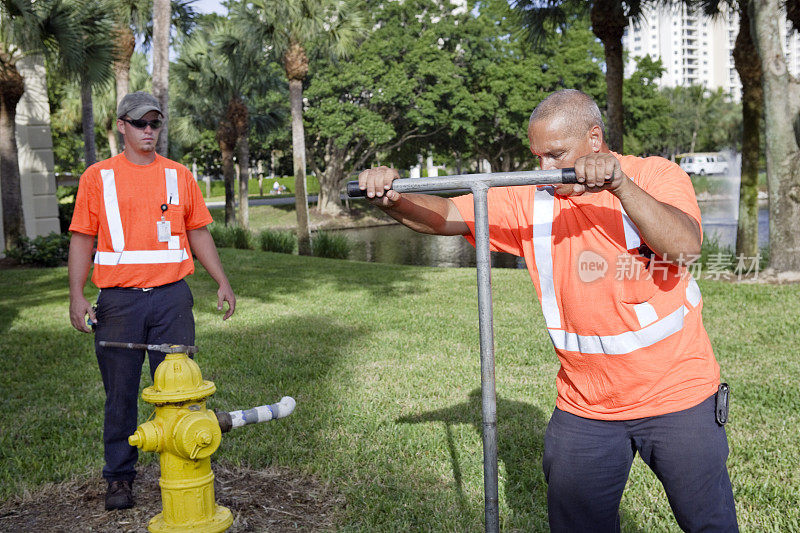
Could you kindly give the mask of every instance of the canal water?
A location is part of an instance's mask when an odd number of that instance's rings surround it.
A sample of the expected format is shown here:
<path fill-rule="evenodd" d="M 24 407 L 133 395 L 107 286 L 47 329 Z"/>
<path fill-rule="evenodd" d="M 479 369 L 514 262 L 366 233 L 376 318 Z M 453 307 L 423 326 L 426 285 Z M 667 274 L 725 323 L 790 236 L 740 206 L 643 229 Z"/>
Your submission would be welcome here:
<path fill-rule="evenodd" d="M 347 236 L 354 245 L 348 258 L 353 260 L 384 263 L 444 267 L 475 267 L 475 248 L 461 236 L 434 236 L 417 233 L 400 224 L 334 231 Z M 700 203 L 705 239 L 716 239 L 720 247 L 735 249 L 737 223 L 736 206 L 729 200 L 724 201 L 709 201 Z M 509 254 L 492 252 L 492 263 L 494 267 L 507 268 L 525 268 L 525 260 Z M 762 207 L 759 211 L 759 242 L 762 247 L 768 242 L 768 210 Z"/>

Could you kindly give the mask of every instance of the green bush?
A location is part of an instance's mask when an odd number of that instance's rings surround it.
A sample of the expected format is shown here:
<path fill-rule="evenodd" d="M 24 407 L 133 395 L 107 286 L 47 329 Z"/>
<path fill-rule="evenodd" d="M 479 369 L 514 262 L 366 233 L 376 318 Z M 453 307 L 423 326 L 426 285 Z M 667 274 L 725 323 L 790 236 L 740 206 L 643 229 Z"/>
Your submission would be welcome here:
<path fill-rule="evenodd" d="M 240 249 L 248 249 L 252 248 L 251 243 L 251 233 L 246 229 L 236 225 L 228 226 L 219 223 L 213 222 L 208 227 L 214 241 L 218 248 L 230 247 Z"/>
<path fill-rule="evenodd" d="M 60 229 L 62 233 L 67 233 L 73 215 L 78 186 L 72 186 L 68 187 L 62 186 L 58 186 L 57 193 Z"/>
<path fill-rule="evenodd" d="M 280 253 L 292 254 L 295 249 L 297 241 L 295 234 L 289 231 L 283 231 L 264 229 L 258 236 L 261 250 Z"/>
<path fill-rule="evenodd" d="M 213 222 L 207 226 L 211 234 L 217 248 L 223 248 L 232 247 L 228 227 L 223 224 L 215 222 Z"/>
<path fill-rule="evenodd" d="M 231 234 L 231 238 L 233 247 L 239 249 L 251 249 L 251 233 L 246 229 L 239 226 L 233 226 L 230 228 Z"/>
<path fill-rule="evenodd" d="M 6 254 L 9 257 L 16 260 L 22 264 L 26 264 L 45 267 L 54 267 L 64 265 L 68 258 L 70 235 L 53 232 L 46 236 L 39 236 L 33 239 L 22 236 L 19 247 L 8 250 Z"/>
<path fill-rule="evenodd" d="M 347 259 L 349 255 L 352 245 L 351 241 L 345 236 L 340 234 L 334 234 L 326 232 L 318 232 L 312 240 L 312 252 L 314 256 L 338 259 Z"/>

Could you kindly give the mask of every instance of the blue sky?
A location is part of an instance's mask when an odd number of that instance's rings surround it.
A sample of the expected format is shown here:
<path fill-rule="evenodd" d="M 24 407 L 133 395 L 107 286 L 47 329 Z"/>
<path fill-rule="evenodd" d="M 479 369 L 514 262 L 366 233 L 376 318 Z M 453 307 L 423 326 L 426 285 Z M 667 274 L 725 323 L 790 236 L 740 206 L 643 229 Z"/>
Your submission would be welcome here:
<path fill-rule="evenodd" d="M 191 4 L 196 10 L 202 13 L 210 13 L 214 12 L 224 14 L 226 11 L 222 6 L 219 0 L 198 0 Z"/>

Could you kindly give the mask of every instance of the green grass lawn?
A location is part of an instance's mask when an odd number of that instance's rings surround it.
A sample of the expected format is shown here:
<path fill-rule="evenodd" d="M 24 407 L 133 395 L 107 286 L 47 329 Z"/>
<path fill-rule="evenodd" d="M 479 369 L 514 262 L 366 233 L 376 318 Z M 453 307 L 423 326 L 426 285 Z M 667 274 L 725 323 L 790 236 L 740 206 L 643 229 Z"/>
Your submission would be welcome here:
<path fill-rule="evenodd" d="M 208 407 L 232 410 L 276 401 L 285 394 L 297 398 L 297 410 L 288 418 L 227 433 L 214 460 L 256 468 L 275 465 L 315 475 L 334 486 L 347 500 L 338 517 L 340 531 L 482 531 L 483 500 L 476 287 L 474 269 L 442 269 L 359 263 L 226 249 L 220 251 L 239 299 L 236 316 L 224 323 L 216 309 L 215 285 L 203 270 L 189 279 L 194 293 L 200 368 L 219 388 Z M 101 426 L 104 395 L 90 337 L 72 330 L 68 321 L 66 268 L 3 270 L 0 296 L 0 500 L 77 476 L 98 475 L 102 464 Z M 729 435 L 731 451 L 729 463 L 742 531 L 800 531 L 800 475 L 798 435 L 800 405 L 797 316 L 800 311 L 800 286 L 761 286 L 702 281 L 707 329 L 733 395 Z M 505 531 L 546 531 L 545 483 L 541 471 L 542 437 L 555 401 L 554 377 L 558 369 L 527 271 L 493 270 L 498 399 L 501 521 Z M 621 505 L 624 531 L 679 531 L 655 475 L 637 458 Z M 152 407 L 142 403 L 141 420 L 149 416 Z M 141 461 L 154 461 L 154 454 L 142 453 Z"/>
<path fill-rule="evenodd" d="M 257 177 L 249 179 L 248 193 L 250 198 L 273 197 L 270 192 L 275 181 L 287 188 L 282 195 L 294 195 L 295 181 L 293 176 L 283 176 L 272 179 L 265 177 L 262 182 L 263 196 L 261 196 Z M 225 195 L 224 180 L 211 180 L 211 195 L 208 197 L 205 182 L 202 178 L 197 182 L 206 201 L 225 201 Z M 315 176 L 308 175 L 306 185 L 308 195 L 319 194 L 319 184 Z M 236 180 L 234 190 L 238 191 L 238 182 Z"/>

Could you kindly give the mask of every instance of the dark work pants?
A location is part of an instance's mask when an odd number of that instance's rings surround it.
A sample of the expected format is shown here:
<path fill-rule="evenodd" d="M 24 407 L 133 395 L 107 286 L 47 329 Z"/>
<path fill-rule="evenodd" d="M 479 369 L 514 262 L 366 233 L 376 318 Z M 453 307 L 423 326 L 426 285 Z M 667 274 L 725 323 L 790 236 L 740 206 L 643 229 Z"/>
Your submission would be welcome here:
<path fill-rule="evenodd" d="M 555 532 L 620 532 L 619 506 L 635 453 L 639 453 L 645 463 L 652 469 L 664 486 L 670 505 L 679 525 L 686 532 L 727 532 L 738 531 L 733 495 L 726 465 L 728 446 L 725 430 L 715 420 L 715 398 L 712 396 L 695 407 L 670 414 L 625 421 L 603 421 L 587 419 L 556 409 L 547 427 L 544 443 L 543 469 L 548 485 L 548 513 L 551 530 Z"/>
<path fill-rule="evenodd" d="M 95 341 L 96 354 L 106 394 L 104 428 L 103 434 L 105 461 L 103 476 L 107 481 L 122 480 L 133 480 L 136 474 L 135 467 L 138 457 L 138 450 L 128 444 L 127 438 L 135 432 L 137 425 L 138 393 L 145 350 L 99 347 L 99 341 L 109 341 L 154 344 L 194 344 L 194 321 L 192 313 L 193 299 L 189 288 L 185 281 L 181 281 L 147 290 L 124 288 L 102 288 L 97 303 Z M 158 365 L 164 360 L 165 353 L 151 350 L 148 354 L 151 380 Z"/>

